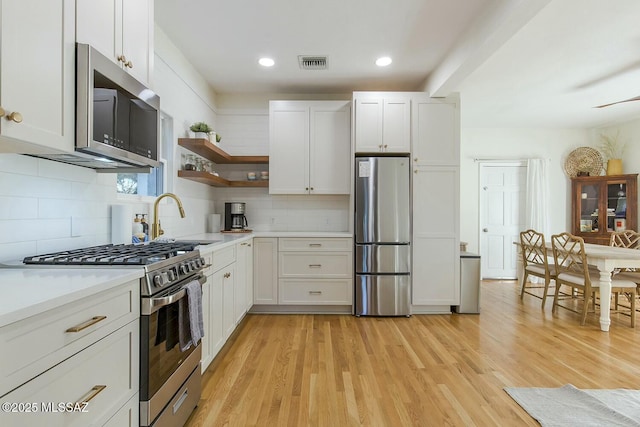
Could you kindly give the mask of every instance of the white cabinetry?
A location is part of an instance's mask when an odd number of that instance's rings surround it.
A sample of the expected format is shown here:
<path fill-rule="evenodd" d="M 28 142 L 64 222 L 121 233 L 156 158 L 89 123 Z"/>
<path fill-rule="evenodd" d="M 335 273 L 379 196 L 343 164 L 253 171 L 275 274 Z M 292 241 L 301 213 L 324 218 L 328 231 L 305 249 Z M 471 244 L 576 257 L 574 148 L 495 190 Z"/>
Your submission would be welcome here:
<path fill-rule="evenodd" d="M 140 81 L 150 86 L 153 68 L 153 0 L 77 0 L 77 9 L 76 23 L 77 33 L 76 38 L 78 42 L 89 44 L 121 66 Z"/>
<path fill-rule="evenodd" d="M 412 100 L 412 156 L 415 165 L 445 165 L 449 166 L 458 165 L 460 161 L 459 140 L 459 113 L 457 104 L 448 100 L 419 97 Z"/>
<path fill-rule="evenodd" d="M 235 285 L 236 291 L 234 295 L 235 301 L 234 303 L 235 309 L 236 324 L 239 324 L 243 317 L 253 304 L 253 239 L 236 244 L 236 281 Z"/>
<path fill-rule="evenodd" d="M 253 301 L 254 305 L 272 305 L 278 303 L 278 238 L 254 238 L 253 264 L 254 284 L 254 290 Z"/>
<path fill-rule="evenodd" d="M 51 402 L 89 402 L 88 408 L 92 425 L 109 425 L 113 417 L 119 420 L 131 419 L 138 424 L 139 354 L 139 281 L 135 280 L 121 286 L 51 310 L 0 328 L 0 342 L 3 349 L 1 368 L 0 396 L 7 402 L 34 402 L 47 404 Z M 15 426 L 48 425 L 55 426 L 87 426 L 87 414 L 80 412 L 59 414 L 45 413 L 40 405 L 37 413 L 0 413 L 0 426 Z M 132 406 L 132 398 L 136 404 Z"/>
<path fill-rule="evenodd" d="M 20 0 L 0 0 L 0 116 L 5 116 L 0 119 L 0 152 L 38 153 L 69 152 L 74 151 L 75 125 L 75 59 L 74 0 Z"/>
<path fill-rule="evenodd" d="M 412 268 L 412 305 L 443 306 L 448 311 L 450 305 L 459 305 L 459 169 L 455 167 L 415 167 L 413 177 L 413 234 L 412 249 L 413 253 Z"/>
<path fill-rule="evenodd" d="M 351 306 L 353 301 L 352 256 L 352 239 L 335 237 L 305 238 L 254 238 L 254 311 L 268 312 L 291 311 L 288 307 L 297 306 Z M 304 312 L 305 308 L 296 310 Z"/>
<path fill-rule="evenodd" d="M 459 224 L 460 220 L 459 203 L 460 196 L 459 169 L 459 111 L 457 99 L 433 99 L 423 96 L 414 98 L 412 104 L 412 126 L 413 190 L 412 295 L 413 313 L 420 313 L 422 305 L 425 311 L 449 311 L 451 305 L 459 304 L 460 294 L 459 283 Z"/>
<path fill-rule="evenodd" d="M 346 101 L 270 101 L 270 121 L 269 190 L 270 194 L 350 194 L 350 103 Z"/>
<path fill-rule="evenodd" d="M 410 97 L 395 94 L 385 95 L 381 93 L 354 92 L 355 153 L 394 152 L 408 153 L 410 149 L 411 102 Z"/>
<path fill-rule="evenodd" d="M 203 339 L 202 360 L 201 368 L 203 373 L 221 349 L 242 319 L 252 303 L 253 293 L 252 239 L 229 246 L 223 247 L 203 256 L 209 266 L 206 270 L 207 281 L 203 287 L 203 321 L 206 335 Z"/>

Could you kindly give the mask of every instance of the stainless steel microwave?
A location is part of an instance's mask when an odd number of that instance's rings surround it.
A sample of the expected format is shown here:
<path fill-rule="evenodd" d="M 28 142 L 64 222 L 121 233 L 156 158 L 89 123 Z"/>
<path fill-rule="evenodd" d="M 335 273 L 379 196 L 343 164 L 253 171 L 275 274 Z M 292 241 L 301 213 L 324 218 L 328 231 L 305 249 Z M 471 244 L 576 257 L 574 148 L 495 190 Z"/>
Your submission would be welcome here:
<path fill-rule="evenodd" d="M 78 43 L 76 47 L 76 151 L 93 157 L 94 163 L 101 167 L 93 167 L 97 169 L 115 168 L 120 169 L 158 167 L 159 145 L 160 97 L 109 59 L 87 44 Z"/>

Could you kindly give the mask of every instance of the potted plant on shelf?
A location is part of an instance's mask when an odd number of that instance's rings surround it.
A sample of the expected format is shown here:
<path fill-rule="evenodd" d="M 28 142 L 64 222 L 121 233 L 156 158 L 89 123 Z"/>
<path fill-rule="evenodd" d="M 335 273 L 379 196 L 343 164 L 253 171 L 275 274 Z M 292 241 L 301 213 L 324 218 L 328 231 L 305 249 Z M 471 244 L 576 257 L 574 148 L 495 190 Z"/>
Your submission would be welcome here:
<path fill-rule="evenodd" d="M 619 130 L 614 134 L 616 135 L 600 134 L 602 142 L 599 148 L 602 153 L 607 160 L 607 164 L 606 175 L 623 175 L 622 159 L 625 149 L 625 143 L 621 143 L 619 139 L 620 134 Z"/>
<path fill-rule="evenodd" d="M 190 126 L 190 130 L 195 133 L 195 138 L 200 138 L 209 139 L 210 134 L 213 132 L 213 129 L 209 127 L 208 123 L 202 122 L 196 122 Z"/>

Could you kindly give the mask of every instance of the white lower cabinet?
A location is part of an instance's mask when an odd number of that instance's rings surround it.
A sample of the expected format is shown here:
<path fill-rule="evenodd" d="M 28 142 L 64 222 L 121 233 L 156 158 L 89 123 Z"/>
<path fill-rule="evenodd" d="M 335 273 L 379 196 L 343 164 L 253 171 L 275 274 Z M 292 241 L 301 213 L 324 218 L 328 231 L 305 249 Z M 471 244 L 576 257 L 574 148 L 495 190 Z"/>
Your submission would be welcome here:
<path fill-rule="evenodd" d="M 224 345 L 251 306 L 253 299 L 253 240 L 251 239 L 203 255 L 208 266 L 205 272 L 207 280 L 203 288 L 203 320 L 205 331 L 203 346 L 201 369 L 203 373 Z"/>
<path fill-rule="evenodd" d="M 278 303 L 278 238 L 254 238 L 253 251 L 253 266 L 254 286 L 253 305 L 272 305 Z"/>
<path fill-rule="evenodd" d="M 139 414 L 139 408 L 140 404 L 139 397 L 139 393 L 136 393 L 112 418 L 108 420 L 104 427 L 136 427 L 140 425 Z"/>
<path fill-rule="evenodd" d="M 334 238 L 255 238 L 254 265 L 255 290 L 254 305 L 289 306 L 293 305 L 338 306 L 352 305 L 353 298 L 352 259 L 351 238 Z"/>
<path fill-rule="evenodd" d="M 412 267 L 412 302 L 415 314 L 421 312 L 415 306 L 439 306 L 448 311 L 451 305 L 458 305 L 460 296 L 459 281 L 459 195 L 459 167 L 415 167 L 413 177 L 413 213 Z"/>
<path fill-rule="evenodd" d="M 8 411 L 0 411 L 0 426 L 67 426 L 103 426 L 139 392 L 139 323 L 134 321 L 121 328 L 31 380 L 8 394 L 2 396 L 2 402 L 17 403 L 16 412 Z M 131 409 L 131 416 L 137 424 L 139 415 L 136 407 Z M 30 409 L 31 413 L 24 411 Z"/>

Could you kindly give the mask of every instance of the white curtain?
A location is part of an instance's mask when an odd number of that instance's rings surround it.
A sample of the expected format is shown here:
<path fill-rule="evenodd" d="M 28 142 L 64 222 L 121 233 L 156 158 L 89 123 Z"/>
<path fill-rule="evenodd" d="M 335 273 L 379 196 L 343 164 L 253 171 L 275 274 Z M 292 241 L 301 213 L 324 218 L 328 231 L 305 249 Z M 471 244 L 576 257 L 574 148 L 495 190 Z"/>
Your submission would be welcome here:
<path fill-rule="evenodd" d="M 541 159 L 529 159 L 527 163 L 526 204 L 526 212 L 525 225 L 529 228 L 545 234 L 545 240 L 549 240 L 549 201 L 548 164 L 547 160 Z"/>
<path fill-rule="evenodd" d="M 544 234 L 547 241 L 549 240 L 549 221 L 548 200 L 549 190 L 547 169 L 547 161 L 543 159 L 529 159 L 527 163 L 526 203 L 526 213 L 525 224 L 528 229 L 533 229 Z M 535 284 L 539 281 L 537 277 L 531 277 L 530 281 Z"/>

